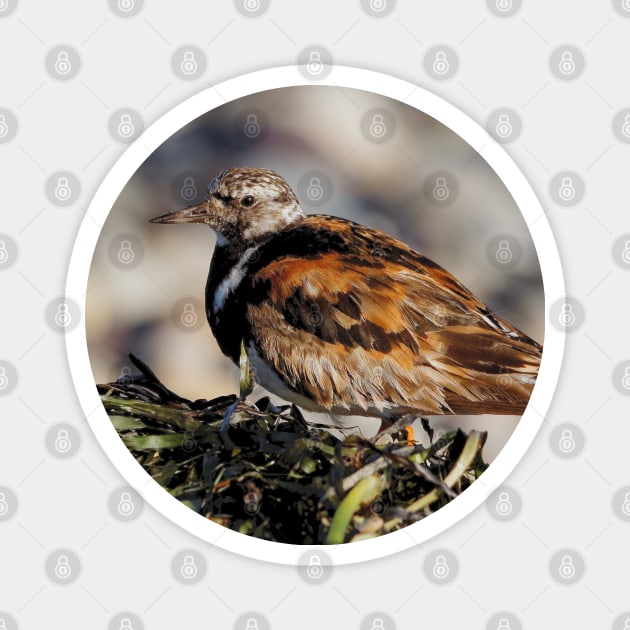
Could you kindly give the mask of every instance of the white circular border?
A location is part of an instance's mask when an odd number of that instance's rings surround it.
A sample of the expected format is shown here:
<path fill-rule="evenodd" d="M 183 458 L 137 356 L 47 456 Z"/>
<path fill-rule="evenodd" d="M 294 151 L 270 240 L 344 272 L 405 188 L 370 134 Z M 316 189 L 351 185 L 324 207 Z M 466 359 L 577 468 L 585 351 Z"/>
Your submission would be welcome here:
<path fill-rule="evenodd" d="M 333 546 L 304 546 L 266 541 L 230 530 L 199 515 L 171 495 L 149 476 L 122 442 L 107 415 L 96 390 L 88 354 L 84 324 L 66 335 L 66 346 L 71 372 L 80 403 L 94 434 L 112 462 L 128 482 L 149 503 L 165 516 L 200 539 L 245 556 L 266 561 L 294 565 L 307 548 L 326 550 L 336 565 L 352 563 L 383 557 L 422 543 L 453 525 L 480 505 L 507 477 L 528 449 L 540 427 L 552 398 L 561 367 L 565 335 L 547 326 L 542 360 L 537 381 L 524 415 L 502 450 L 483 475 L 462 494 L 430 516 L 404 529 L 370 540 Z M 89 269 L 101 228 L 120 192 L 147 157 L 187 123 L 229 101 L 268 89 L 315 84 L 300 75 L 295 65 L 253 72 L 228 80 L 191 97 L 153 123 L 124 153 L 108 174 L 96 193 L 81 224 L 73 250 L 66 285 L 66 294 L 78 301 L 84 313 Z M 451 129 L 467 142 L 487 161 L 510 191 L 528 226 L 537 252 L 543 277 L 546 313 L 551 299 L 564 295 L 564 283 L 560 259 L 550 226 L 536 195 L 522 173 L 502 147 L 479 125 L 462 112 L 439 97 L 411 83 L 375 71 L 339 66 L 335 66 L 331 75 L 316 84 L 360 89 L 377 93 L 405 103 L 431 116 Z"/>

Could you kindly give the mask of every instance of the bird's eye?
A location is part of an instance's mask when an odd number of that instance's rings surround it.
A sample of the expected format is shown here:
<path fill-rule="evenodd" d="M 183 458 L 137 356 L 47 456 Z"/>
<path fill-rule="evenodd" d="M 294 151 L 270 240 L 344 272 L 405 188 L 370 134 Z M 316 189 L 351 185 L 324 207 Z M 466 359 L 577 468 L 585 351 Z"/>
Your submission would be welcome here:
<path fill-rule="evenodd" d="M 251 195 L 245 195 L 241 200 L 241 205 L 244 207 L 250 207 L 254 204 L 255 198 Z"/>

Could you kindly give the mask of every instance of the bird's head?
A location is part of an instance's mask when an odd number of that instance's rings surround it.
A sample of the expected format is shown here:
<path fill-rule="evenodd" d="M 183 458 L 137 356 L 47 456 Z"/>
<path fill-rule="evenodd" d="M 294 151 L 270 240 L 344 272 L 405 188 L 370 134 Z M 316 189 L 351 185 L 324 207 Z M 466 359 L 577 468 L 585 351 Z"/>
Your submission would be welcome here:
<path fill-rule="evenodd" d="M 197 205 L 188 207 L 150 219 L 151 223 L 203 223 L 209 225 L 228 244 L 251 243 L 269 237 L 304 216 L 295 194 L 283 178 L 273 171 L 260 168 L 244 168 L 223 169 L 210 183 L 205 200 Z"/>

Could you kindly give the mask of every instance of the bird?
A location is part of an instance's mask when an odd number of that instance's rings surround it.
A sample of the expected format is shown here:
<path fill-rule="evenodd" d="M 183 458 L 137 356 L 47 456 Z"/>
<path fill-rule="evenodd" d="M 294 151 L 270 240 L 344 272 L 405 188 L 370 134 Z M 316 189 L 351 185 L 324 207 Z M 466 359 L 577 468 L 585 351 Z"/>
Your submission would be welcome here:
<path fill-rule="evenodd" d="M 304 410 L 327 413 L 333 416 L 361 416 L 381 418 L 381 428 L 394 425 L 403 418 L 469 414 L 522 415 L 530 398 L 539 369 L 543 346 L 493 311 L 444 268 L 392 236 L 344 218 L 323 214 L 305 214 L 294 191 L 280 174 L 257 166 L 224 169 L 212 179 L 203 202 L 149 219 L 158 224 L 201 223 L 217 233 L 205 290 L 206 318 L 222 352 L 238 366 L 244 352 L 257 382 L 270 392 Z"/>

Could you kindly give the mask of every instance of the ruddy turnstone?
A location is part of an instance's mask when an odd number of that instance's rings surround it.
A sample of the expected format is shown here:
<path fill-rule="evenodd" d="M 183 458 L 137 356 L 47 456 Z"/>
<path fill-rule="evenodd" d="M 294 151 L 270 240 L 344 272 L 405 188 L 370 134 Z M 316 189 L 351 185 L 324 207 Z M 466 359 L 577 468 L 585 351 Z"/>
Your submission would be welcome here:
<path fill-rule="evenodd" d="M 211 182 L 204 202 L 151 219 L 153 223 L 203 223 L 215 230 L 217 238 L 206 287 L 206 308 L 209 324 L 223 353 L 238 365 L 243 347 L 258 383 L 271 392 L 303 408 L 338 415 L 379 416 L 386 425 L 408 414 L 423 416 L 447 414 L 522 414 L 532 392 L 541 359 L 541 346 L 490 309 L 442 267 L 391 236 L 345 219 L 326 215 L 305 215 L 294 192 L 279 174 L 263 168 L 234 168 L 220 172 Z"/>

